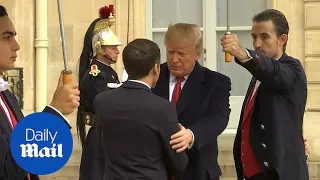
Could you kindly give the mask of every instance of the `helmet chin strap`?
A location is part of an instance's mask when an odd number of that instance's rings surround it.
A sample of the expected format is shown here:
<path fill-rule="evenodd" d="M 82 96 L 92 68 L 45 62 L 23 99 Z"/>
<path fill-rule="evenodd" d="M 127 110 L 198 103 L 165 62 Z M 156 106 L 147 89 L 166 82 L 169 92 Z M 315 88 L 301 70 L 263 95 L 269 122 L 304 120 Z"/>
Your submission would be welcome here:
<path fill-rule="evenodd" d="M 114 60 L 107 54 L 102 55 L 112 62 L 116 63 L 117 61 Z"/>

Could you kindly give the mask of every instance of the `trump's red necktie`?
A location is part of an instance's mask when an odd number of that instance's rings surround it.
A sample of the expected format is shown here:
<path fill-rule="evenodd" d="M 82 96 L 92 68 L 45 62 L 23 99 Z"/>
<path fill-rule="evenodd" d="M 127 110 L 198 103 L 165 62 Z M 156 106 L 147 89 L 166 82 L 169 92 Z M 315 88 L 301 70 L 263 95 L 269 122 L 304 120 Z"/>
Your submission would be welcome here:
<path fill-rule="evenodd" d="M 181 91 L 181 83 L 185 80 L 184 77 L 177 77 L 176 80 L 177 81 L 174 88 L 171 101 L 172 103 L 177 104 L 177 102 L 178 102 Z"/>

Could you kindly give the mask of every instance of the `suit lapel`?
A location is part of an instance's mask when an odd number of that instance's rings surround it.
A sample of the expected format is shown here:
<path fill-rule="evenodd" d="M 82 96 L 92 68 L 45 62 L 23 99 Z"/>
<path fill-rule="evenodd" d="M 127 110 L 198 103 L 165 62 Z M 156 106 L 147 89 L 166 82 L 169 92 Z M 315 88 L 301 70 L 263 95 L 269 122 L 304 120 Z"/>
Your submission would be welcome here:
<path fill-rule="evenodd" d="M 15 97 L 12 93 L 7 90 L 3 92 L 3 95 L 10 109 L 14 115 L 17 121 L 20 122 L 18 121 L 24 117 L 19 106 Z"/>
<path fill-rule="evenodd" d="M 160 76 L 156 86 L 155 93 L 156 94 L 161 97 L 167 100 L 169 100 L 169 80 L 170 76 L 169 71 L 167 67 L 167 65 L 166 63 L 162 65 L 161 70 Z"/>
<path fill-rule="evenodd" d="M 196 97 L 195 94 L 196 94 L 203 88 L 204 84 L 204 71 L 201 66 L 197 63 L 196 64 L 193 71 L 192 72 L 189 76 L 183 88 L 179 97 L 179 100 L 176 106 L 177 111 L 178 115 L 179 116 L 183 111 L 186 107 L 193 99 L 192 97 Z M 166 81 L 169 83 L 169 80 Z"/>
<path fill-rule="evenodd" d="M 10 135 L 12 132 L 12 128 L 10 123 L 2 110 L 0 108 L 0 119 L 1 117 L 0 121 L 1 125 L 5 130 L 6 131 L 8 136 L 10 136 Z"/>
<path fill-rule="evenodd" d="M 250 94 L 255 85 L 256 81 L 256 78 L 254 77 L 253 76 L 250 82 L 249 87 L 246 94 L 245 99 L 244 105 L 247 103 L 248 97 Z"/>

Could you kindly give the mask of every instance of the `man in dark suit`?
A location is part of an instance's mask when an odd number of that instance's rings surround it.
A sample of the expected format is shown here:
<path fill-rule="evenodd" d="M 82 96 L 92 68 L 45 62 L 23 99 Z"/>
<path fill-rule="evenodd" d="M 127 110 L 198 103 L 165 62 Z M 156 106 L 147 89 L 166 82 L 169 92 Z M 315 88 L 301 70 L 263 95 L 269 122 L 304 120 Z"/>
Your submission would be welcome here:
<path fill-rule="evenodd" d="M 288 23 L 283 13 L 273 9 L 269 9 L 257 14 L 253 18 L 252 35 L 255 51 L 242 48 L 235 34 L 227 35 L 221 38 L 221 43 L 225 52 L 229 52 L 234 56 L 237 63 L 248 70 L 253 76 L 243 106 L 238 129 L 234 144 L 234 157 L 239 180 L 244 178 L 251 180 L 308 180 L 309 178 L 306 160 L 304 142 L 302 131 L 303 119 L 307 95 L 307 87 L 306 76 L 299 60 L 289 56 L 285 52 L 289 29 Z"/>
<path fill-rule="evenodd" d="M 186 150 L 189 160 L 188 164 L 185 171 L 182 175 L 175 177 L 175 179 L 182 180 L 217 180 L 221 174 L 220 168 L 217 162 L 218 153 L 217 138 L 224 130 L 228 123 L 230 111 L 229 106 L 229 99 L 231 87 L 230 79 L 226 76 L 203 67 L 197 62 L 203 52 L 202 35 L 199 26 L 191 24 L 179 23 L 169 27 L 165 37 L 165 41 L 167 57 L 167 63 L 161 64 L 161 73 L 156 86 L 153 90 L 154 93 L 170 101 L 176 105 L 177 113 L 179 121 L 182 125 L 181 129 L 177 134 L 172 135 L 170 143 L 173 149 L 179 152 Z"/>
<path fill-rule="evenodd" d="M 100 93 L 96 97 L 94 101 L 94 109 L 96 113 L 97 123 L 98 129 L 102 129 L 102 138 L 106 165 L 104 179 L 119 179 L 123 180 L 136 179 L 148 179 L 167 180 L 167 168 L 173 171 L 175 175 L 183 172 L 186 166 L 188 159 L 184 152 L 176 153 L 171 147 L 169 143 L 171 135 L 179 131 L 178 120 L 174 106 L 169 102 L 153 94 L 150 88 L 155 86 L 160 73 L 160 50 L 157 44 L 147 39 L 136 39 L 128 44 L 123 51 L 123 58 L 124 66 L 129 76 L 129 80 L 125 82 L 122 86 L 116 89 Z"/>
<path fill-rule="evenodd" d="M 40 178 L 36 175 L 31 175 L 26 172 L 17 165 L 12 156 L 10 149 L 10 137 L 12 130 L 23 116 L 15 97 L 8 89 L 8 82 L 3 80 L 2 76 L 0 76 L 0 150 L 0 180 L 36 180 Z M 20 48 L 15 38 L 16 33 L 12 23 L 4 7 L 0 5 L 0 74 L 5 71 L 14 68 L 14 63 L 17 57 L 17 52 Z M 63 85 L 62 76 L 60 76 L 59 82 L 52 101 L 50 105 L 45 108 L 42 112 L 48 112 L 60 117 L 61 120 L 65 121 L 70 128 L 71 128 L 63 114 L 69 114 L 75 110 L 79 105 L 79 91 L 75 82 L 67 85 Z"/>

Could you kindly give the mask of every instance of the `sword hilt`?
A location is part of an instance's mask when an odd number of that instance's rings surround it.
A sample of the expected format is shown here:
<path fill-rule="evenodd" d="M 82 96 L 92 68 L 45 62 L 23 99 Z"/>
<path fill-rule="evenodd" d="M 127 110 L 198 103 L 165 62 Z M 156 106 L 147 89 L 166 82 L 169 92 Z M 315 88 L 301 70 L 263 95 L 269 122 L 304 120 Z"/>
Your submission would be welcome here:
<path fill-rule="evenodd" d="M 232 56 L 230 52 L 225 52 L 225 62 L 231 62 L 232 60 Z M 232 33 L 228 31 L 226 34 L 227 36 L 227 34 L 231 34 Z"/>
<path fill-rule="evenodd" d="M 63 84 L 70 84 L 72 81 L 72 71 L 70 70 L 67 71 L 63 70 Z"/>

